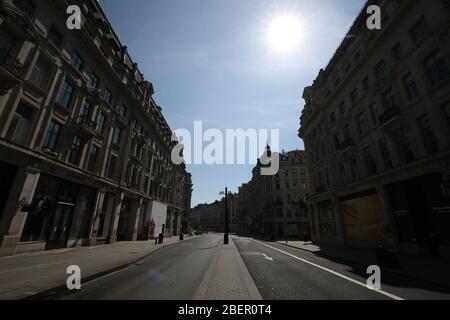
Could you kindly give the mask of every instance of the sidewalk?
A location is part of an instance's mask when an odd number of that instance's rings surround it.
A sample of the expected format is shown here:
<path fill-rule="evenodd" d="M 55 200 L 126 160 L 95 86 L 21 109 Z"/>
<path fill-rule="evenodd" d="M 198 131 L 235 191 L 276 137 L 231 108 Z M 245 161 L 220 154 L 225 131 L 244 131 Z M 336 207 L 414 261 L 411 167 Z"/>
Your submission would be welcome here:
<path fill-rule="evenodd" d="M 263 300 L 233 241 L 233 237 L 230 237 L 230 245 L 219 245 L 209 267 L 194 297 L 194 300 Z"/>
<path fill-rule="evenodd" d="M 443 287 L 450 288 L 450 276 L 448 273 L 450 269 L 450 261 L 438 257 L 426 256 L 417 256 L 398 254 L 400 269 L 390 269 L 384 268 L 389 272 L 427 282 Z M 369 250 L 341 246 L 325 245 L 315 245 L 310 242 L 294 241 L 288 241 L 288 244 L 284 241 L 277 241 L 276 243 L 292 247 L 311 252 L 317 255 L 326 257 L 332 259 L 336 259 L 354 264 L 369 266 L 370 265 L 377 265 L 378 263 L 375 253 Z"/>
<path fill-rule="evenodd" d="M 26 298 L 40 293 L 60 287 L 65 285 L 68 276 L 65 271 L 69 265 L 76 265 L 80 267 L 82 272 L 82 282 L 136 262 L 146 256 L 157 251 L 161 248 L 180 243 L 178 237 L 165 238 L 163 245 L 155 245 L 154 241 L 122 242 L 92 247 L 84 247 L 28 253 L 0 258 L 0 300 L 14 300 Z M 198 237 L 191 237 L 183 241 L 188 241 Z"/>

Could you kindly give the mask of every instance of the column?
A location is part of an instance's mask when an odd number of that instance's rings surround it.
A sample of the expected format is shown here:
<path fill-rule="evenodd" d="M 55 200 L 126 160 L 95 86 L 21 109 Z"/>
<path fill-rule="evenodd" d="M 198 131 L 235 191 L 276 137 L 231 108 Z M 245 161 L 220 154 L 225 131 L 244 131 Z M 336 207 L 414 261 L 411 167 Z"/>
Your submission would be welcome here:
<path fill-rule="evenodd" d="M 125 195 L 124 192 L 117 192 L 116 197 L 117 201 L 115 207 L 111 224 L 111 228 L 112 232 L 110 234 L 108 241 L 110 243 L 115 243 L 117 240 L 117 230 L 119 222 L 120 215 L 121 213 L 122 203 L 124 199 Z"/>
<path fill-rule="evenodd" d="M 394 246 L 398 251 L 398 234 L 396 226 L 394 217 L 393 216 L 391 203 L 389 198 L 389 194 L 387 192 L 385 188 L 381 186 L 377 188 L 377 193 L 380 199 L 381 213 L 383 222 L 386 227 L 386 242 L 390 245 Z"/>
<path fill-rule="evenodd" d="M 8 231 L 3 238 L 0 249 L 0 256 L 16 254 L 17 245 L 20 241 L 21 236 L 26 220 L 28 213 L 22 211 L 22 207 L 32 203 L 35 191 L 40 177 L 40 173 L 37 169 L 30 167 L 21 167 L 19 170 L 12 188 L 10 197 L 5 208 L 5 216 L 1 222 L 1 224 L 7 227 Z"/>

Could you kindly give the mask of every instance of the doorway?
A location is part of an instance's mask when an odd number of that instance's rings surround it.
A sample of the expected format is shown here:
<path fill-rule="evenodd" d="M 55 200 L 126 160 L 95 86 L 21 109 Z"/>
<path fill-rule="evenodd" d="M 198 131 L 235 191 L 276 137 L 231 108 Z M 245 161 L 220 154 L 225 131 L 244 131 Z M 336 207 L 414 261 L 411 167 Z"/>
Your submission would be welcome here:
<path fill-rule="evenodd" d="M 46 245 L 46 250 L 50 250 L 57 249 L 66 248 L 69 238 L 74 212 L 75 204 L 63 203 L 59 202 L 56 206 L 54 215 L 51 223 L 47 240 Z"/>

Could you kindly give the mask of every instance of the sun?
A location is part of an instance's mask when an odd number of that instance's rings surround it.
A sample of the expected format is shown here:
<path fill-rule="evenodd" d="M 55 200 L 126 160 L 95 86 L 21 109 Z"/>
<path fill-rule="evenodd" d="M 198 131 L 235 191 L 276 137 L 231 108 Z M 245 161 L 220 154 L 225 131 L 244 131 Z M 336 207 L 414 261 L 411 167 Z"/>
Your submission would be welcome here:
<path fill-rule="evenodd" d="M 267 26 L 267 39 L 268 43 L 272 50 L 278 53 L 290 53 L 294 51 L 299 47 L 302 37 L 302 26 L 297 16 L 291 15 L 280 15 L 272 18 L 269 22 Z"/>

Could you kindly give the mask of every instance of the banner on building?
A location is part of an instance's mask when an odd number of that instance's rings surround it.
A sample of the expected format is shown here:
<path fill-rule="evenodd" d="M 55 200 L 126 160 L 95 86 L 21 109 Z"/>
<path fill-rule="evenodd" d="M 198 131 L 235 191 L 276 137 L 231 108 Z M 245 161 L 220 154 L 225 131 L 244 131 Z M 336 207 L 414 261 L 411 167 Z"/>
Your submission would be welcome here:
<path fill-rule="evenodd" d="M 383 240 L 385 237 L 385 226 L 382 219 L 381 208 L 379 197 L 375 194 L 366 196 L 347 200 L 341 202 L 341 209 L 345 231 L 348 238 L 359 240 Z"/>

